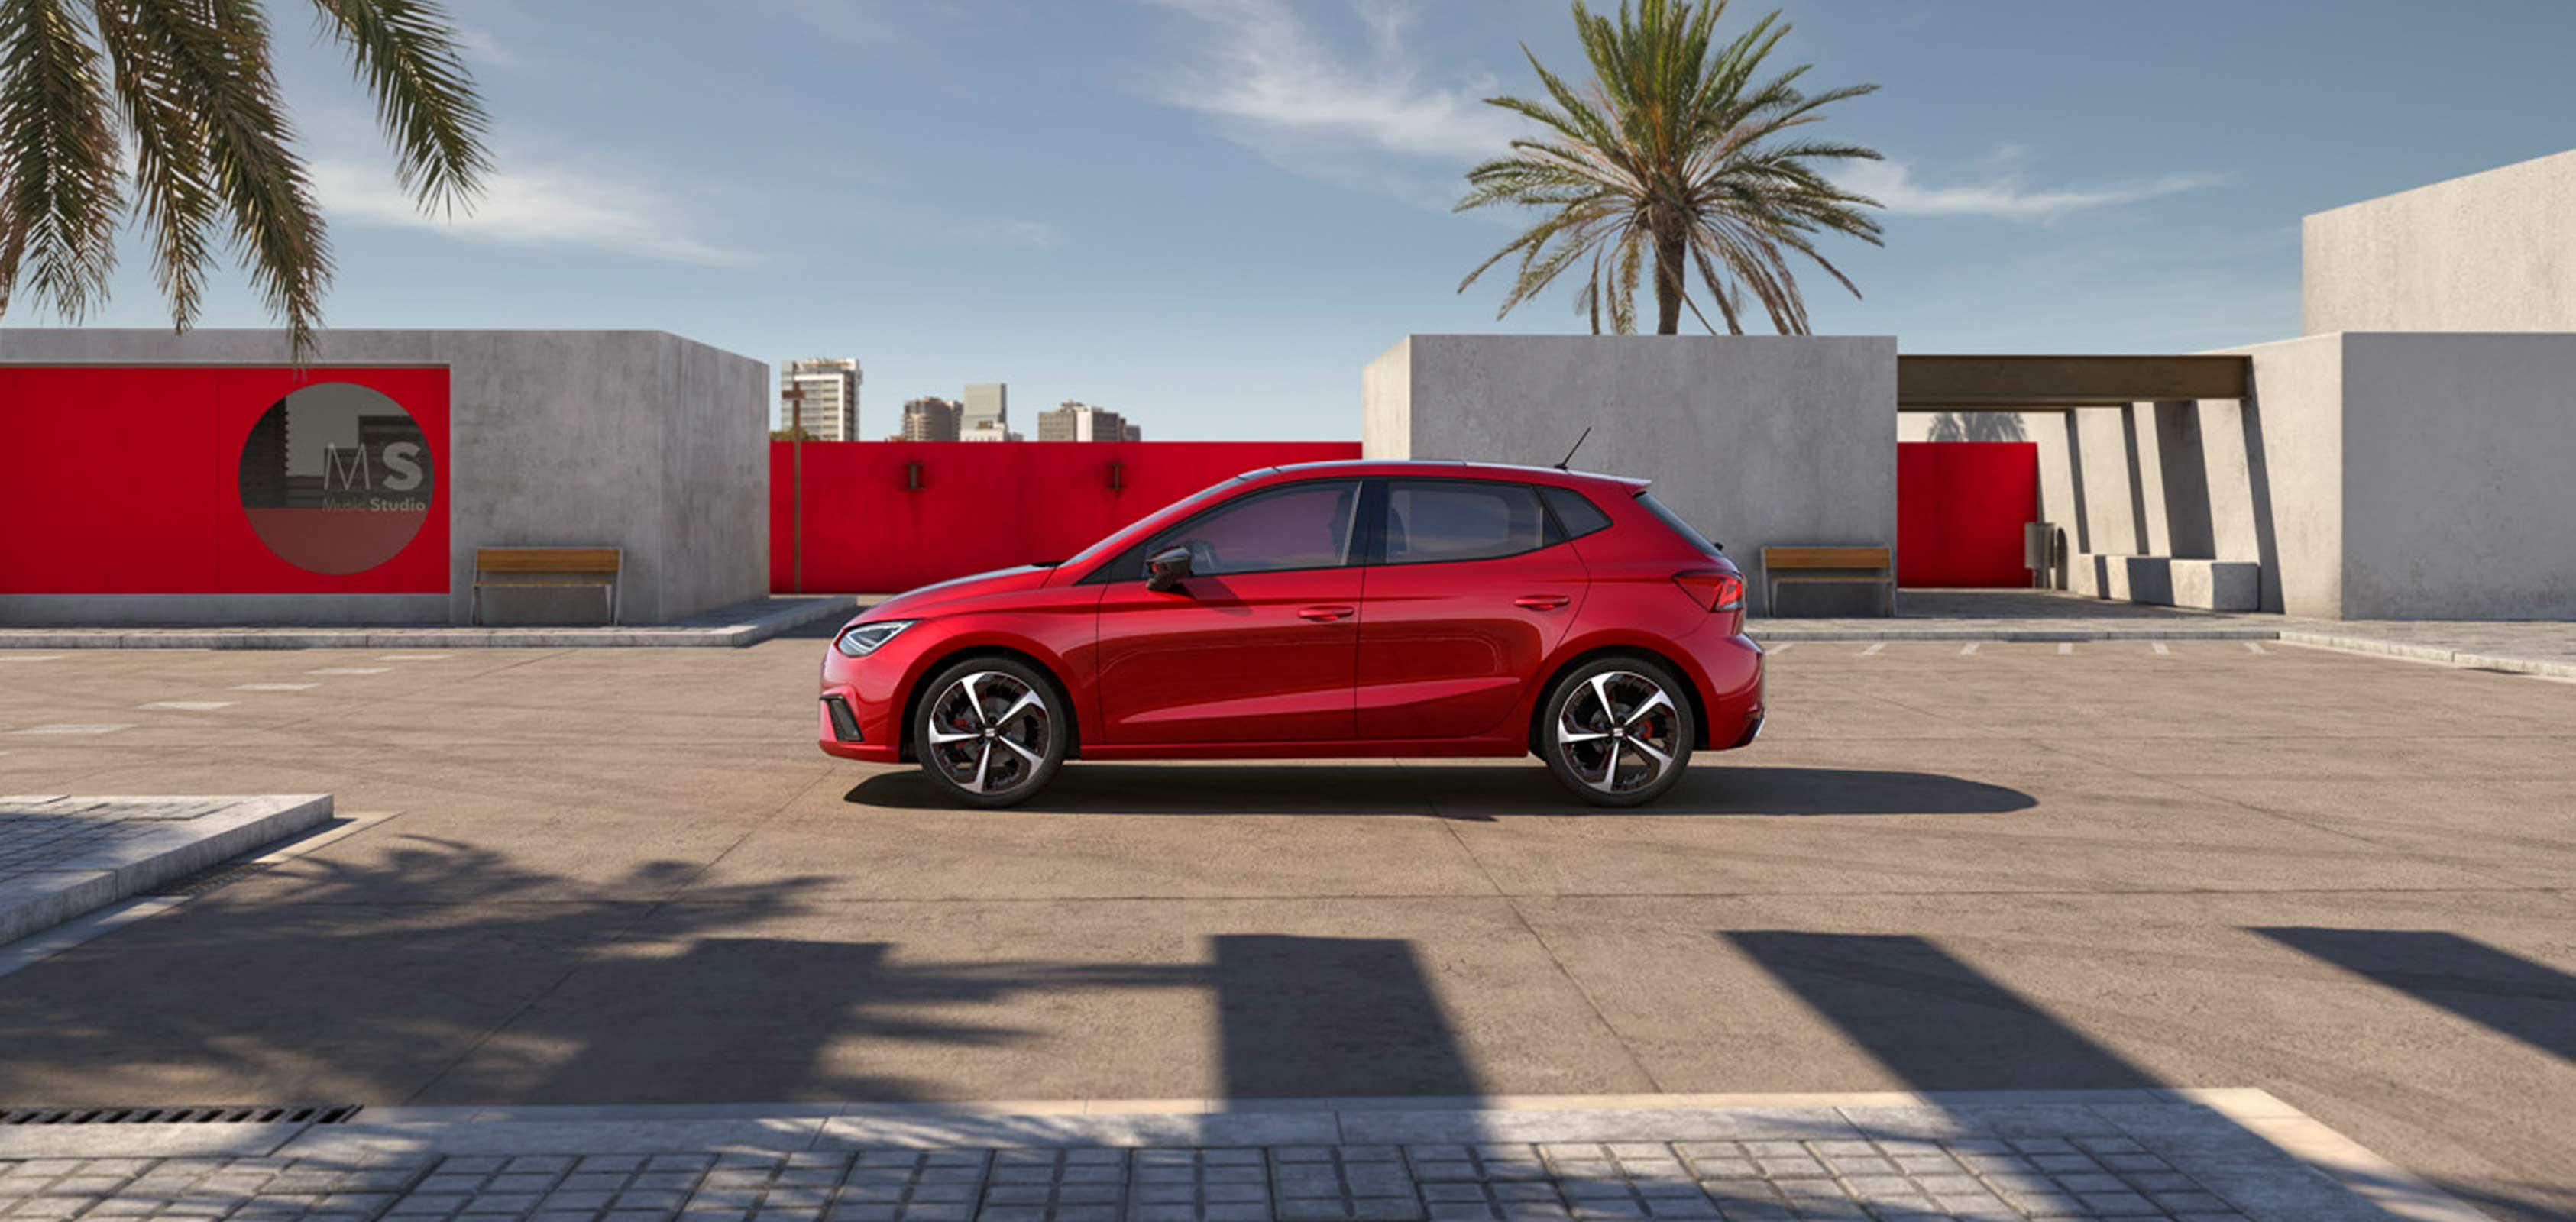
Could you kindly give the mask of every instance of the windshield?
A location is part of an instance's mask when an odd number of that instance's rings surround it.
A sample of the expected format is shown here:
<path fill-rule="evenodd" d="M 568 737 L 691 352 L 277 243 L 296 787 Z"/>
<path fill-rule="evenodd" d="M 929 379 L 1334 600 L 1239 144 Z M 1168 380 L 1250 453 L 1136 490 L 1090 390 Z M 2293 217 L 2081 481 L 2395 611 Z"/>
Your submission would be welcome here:
<path fill-rule="evenodd" d="M 1712 541 L 1660 502 L 1649 492 L 1642 491 L 1634 498 L 1685 540 L 1701 551 L 1712 556 L 1723 555 L 1722 545 Z"/>
<path fill-rule="evenodd" d="M 1132 521 L 1121 526 L 1075 555 L 1059 563 L 1058 567 L 1081 568 L 1107 556 L 1107 545 L 1113 539 L 1124 533 Z M 1137 519 L 1158 516 L 1177 506 L 1192 505 L 1204 501 L 1248 477 L 1238 473 Z"/>

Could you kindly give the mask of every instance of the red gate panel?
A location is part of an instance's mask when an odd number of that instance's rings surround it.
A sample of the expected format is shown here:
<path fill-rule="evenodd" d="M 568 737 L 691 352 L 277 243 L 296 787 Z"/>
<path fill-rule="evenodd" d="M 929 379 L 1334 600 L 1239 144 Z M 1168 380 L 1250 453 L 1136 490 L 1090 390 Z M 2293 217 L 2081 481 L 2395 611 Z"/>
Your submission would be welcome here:
<path fill-rule="evenodd" d="M 1898 577 L 1900 586 L 1919 588 L 2027 587 L 2031 576 L 2023 564 L 2023 527 L 2036 518 L 2038 498 L 2037 442 L 1917 442 L 1898 444 Z"/>
<path fill-rule="evenodd" d="M 773 442 L 771 450 L 771 588 L 797 591 L 796 488 L 804 489 L 802 591 L 889 593 L 993 568 L 1068 557 L 1106 534 L 1191 493 L 1242 472 L 1272 465 L 1358 458 L 1356 442 L 1145 442 Z"/>

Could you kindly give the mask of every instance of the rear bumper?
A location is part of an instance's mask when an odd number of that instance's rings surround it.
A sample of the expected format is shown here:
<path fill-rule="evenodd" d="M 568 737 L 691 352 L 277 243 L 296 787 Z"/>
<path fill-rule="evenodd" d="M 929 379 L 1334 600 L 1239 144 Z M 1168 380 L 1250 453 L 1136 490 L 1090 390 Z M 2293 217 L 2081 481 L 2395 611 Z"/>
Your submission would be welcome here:
<path fill-rule="evenodd" d="M 1683 641 L 1700 673 L 1696 676 L 1707 723 L 1705 738 L 1710 750 L 1732 750 L 1751 745 L 1759 736 L 1765 720 L 1765 659 L 1761 646 L 1743 635 L 1695 634 Z"/>

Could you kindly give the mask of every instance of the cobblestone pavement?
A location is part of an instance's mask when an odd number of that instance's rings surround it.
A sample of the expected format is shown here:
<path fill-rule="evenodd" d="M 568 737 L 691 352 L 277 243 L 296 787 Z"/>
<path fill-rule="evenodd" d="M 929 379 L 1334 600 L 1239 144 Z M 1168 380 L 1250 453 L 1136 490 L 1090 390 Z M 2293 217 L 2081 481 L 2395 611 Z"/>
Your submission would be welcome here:
<path fill-rule="evenodd" d="M 325 796 L 201 797 L 89 797 L 58 795 L 0 796 L 0 944 L 327 820 L 331 803 Z"/>
<path fill-rule="evenodd" d="M 437 1153 L 437 1141 L 373 1144 L 312 1136 L 261 1157 L 68 1157 L 0 1161 L 0 1216 L 9 1222 L 232 1220 L 232 1222 L 1651 1222 L 1659 1219 L 2181 1219 L 2208 1222 L 2306 1222 L 2388 1217 L 2313 1166 L 2201 1107 L 2131 1109 L 2152 1114 L 2137 1136 L 2079 1122 L 2075 1134 L 1922 1138 L 1787 1118 L 1775 1108 L 1741 1140 L 1313 1144 L 1272 1146 L 874 1147 Z M 2350 1147 L 2342 1159 L 2381 1198 L 2410 1206 L 2411 1217 L 2473 1219 L 2478 1215 Z M 1673 1113 L 1678 1132 L 1705 1129 L 1722 1112 Z M 1639 1112 L 1597 1113 L 1633 1136 Z M 1586 1128 L 1584 1113 L 1557 1113 L 1552 1127 Z M 477 1150 L 509 1146 L 479 1133 Z M 2164 1112 L 2204 1118 L 2176 1127 Z"/>
<path fill-rule="evenodd" d="M 2056 1141 L 1937 1143 L 1799 1142 L 1454 1146 L 1155 1150 L 872 1150 L 847 1153 L 455 1156 L 384 1155 L 355 1159 L 59 1159 L 0 1164 L 0 1201 L 12 1219 L 219 1218 L 365 1222 L 369 1219 L 536 1218 L 543 1222 L 657 1222 L 678 1218 L 723 1222 L 1138 1222 L 1418 1222 L 1423 1219 L 1601 1219 L 1859 1216 L 1898 1209 L 1948 1217 L 2086 1216 L 2101 1208 L 2154 1217 L 2172 1216 L 2143 1193 L 2147 1183 L 2164 1185 L 2163 1205 L 2206 1205 L 2209 1217 L 2241 1217 L 2186 1176 L 2156 1171 L 2135 1182 L 2108 1171 L 2092 1152 Z M 2119 1156 L 2161 1169 L 2153 1155 Z"/>

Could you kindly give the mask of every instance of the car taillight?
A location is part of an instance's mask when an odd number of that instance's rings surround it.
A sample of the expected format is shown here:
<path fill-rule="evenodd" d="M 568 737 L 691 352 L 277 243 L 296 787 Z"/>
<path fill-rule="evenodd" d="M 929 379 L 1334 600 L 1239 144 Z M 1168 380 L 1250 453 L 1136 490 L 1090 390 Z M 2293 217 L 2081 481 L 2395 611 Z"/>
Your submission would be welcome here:
<path fill-rule="evenodd" d="M 1744 604 L 1744 586 L 1739 575 L 1731 571 L 1712 569 L 1693 569 L 1676 574 L 1672 580 L 1695 602 L 1713 612 L 1741 610 Z"/>

